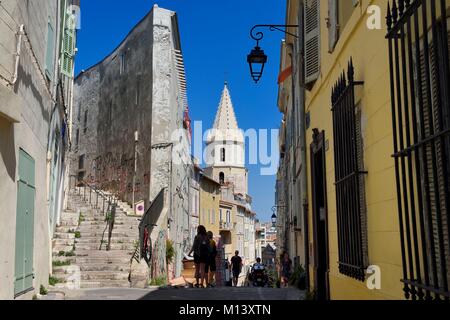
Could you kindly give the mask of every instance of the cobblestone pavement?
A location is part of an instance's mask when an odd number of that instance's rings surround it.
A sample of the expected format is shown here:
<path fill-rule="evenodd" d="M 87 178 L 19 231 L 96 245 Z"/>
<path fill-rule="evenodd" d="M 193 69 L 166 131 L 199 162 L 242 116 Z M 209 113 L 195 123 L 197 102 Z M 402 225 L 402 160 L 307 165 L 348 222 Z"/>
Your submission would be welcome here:
<path fill-rule="evenodd" d="M 142 298 L 144 300 L 220 300 L 303 300 L 305 296 L 304 292 L 294 288 L 284 288 L 280 289 L 268 288 L 244 287 L 230 288 L 232 287 L 220 287 L 222 288 L 202 289 L 160 289 L 149 293 Z"/>
<path fill-rule="evenodd" d="M 233 288 L 229 287 L 203 289 L 195 288 L 160 288 L 154 287 L 146 289 L 114 288 L 91 289 L 77 290 L 70 290 L 62 292 L 50 292 L 48 296 L 42 298 L 42 300 L 137 300 L 304 300 L 305 293 L 294 288 L 284 288 L 280 289 L 268 288 L 242 287 Z"/>

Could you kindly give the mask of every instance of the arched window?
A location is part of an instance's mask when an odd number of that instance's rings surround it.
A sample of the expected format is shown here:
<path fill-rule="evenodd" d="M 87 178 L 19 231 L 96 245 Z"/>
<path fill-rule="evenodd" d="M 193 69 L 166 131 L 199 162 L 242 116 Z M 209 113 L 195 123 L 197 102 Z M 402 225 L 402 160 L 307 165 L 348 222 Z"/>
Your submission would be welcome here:
<path fill-rule="evenodd" d="M 221 184 L 223 185 L 225 181 L 225 175 L 222 171 L 219 175 L 219 180 L 220 184 Z"/>
<path fill-rule="evenodd" d="M 224 162 L 226 161 L 226 153 L 225 148 L 222 148 L 221 151 L 221 161 Z"/>

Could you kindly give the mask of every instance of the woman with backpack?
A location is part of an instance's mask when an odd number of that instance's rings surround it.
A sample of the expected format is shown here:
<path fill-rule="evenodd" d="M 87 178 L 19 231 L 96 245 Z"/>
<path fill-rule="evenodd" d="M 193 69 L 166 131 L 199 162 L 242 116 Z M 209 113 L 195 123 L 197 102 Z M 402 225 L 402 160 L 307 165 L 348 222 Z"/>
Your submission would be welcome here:
<path fill-rule="evenodd" d="M 196 269 L 195 273 L 196 283 L 195 287 L 199 288 L 200 287 L 204 288 L 204 282 L 207 281 L 205 273 L 206 265 L 208 261 L 209 251 L 209 241 L 206 230 L 204 226 L 200 225 L 197 229 L 197 234 L 194 240 L 193 246 L 191 250 L 188 255 L 191 255 L 194 251 L 194 261 Z"/>

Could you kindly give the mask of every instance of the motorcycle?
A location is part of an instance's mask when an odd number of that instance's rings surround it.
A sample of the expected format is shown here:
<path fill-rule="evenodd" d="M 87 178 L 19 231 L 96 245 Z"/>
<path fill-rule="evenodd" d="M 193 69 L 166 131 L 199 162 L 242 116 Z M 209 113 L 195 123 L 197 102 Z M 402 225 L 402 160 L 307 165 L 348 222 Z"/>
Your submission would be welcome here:
<path fill-rule="evenodd" d="M 254 267 L 251 274 L 251 278 L 253 282 L 253 286 L 258 287 L 263 287 L 267 285 L 268 281 L 268 279 L 264 266 L 258 266 Z"/>

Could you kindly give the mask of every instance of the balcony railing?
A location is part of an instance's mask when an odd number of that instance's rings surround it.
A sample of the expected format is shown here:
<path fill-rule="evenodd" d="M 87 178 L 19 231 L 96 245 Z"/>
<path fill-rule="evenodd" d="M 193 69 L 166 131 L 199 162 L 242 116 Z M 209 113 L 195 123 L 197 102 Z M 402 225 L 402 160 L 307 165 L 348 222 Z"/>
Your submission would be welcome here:
<path fill-rule="evenodd" d="M 231 231 L 233 228 L 233 224 L 229 222 L 220 222 L 220 230 L 226 230 Z"/>

